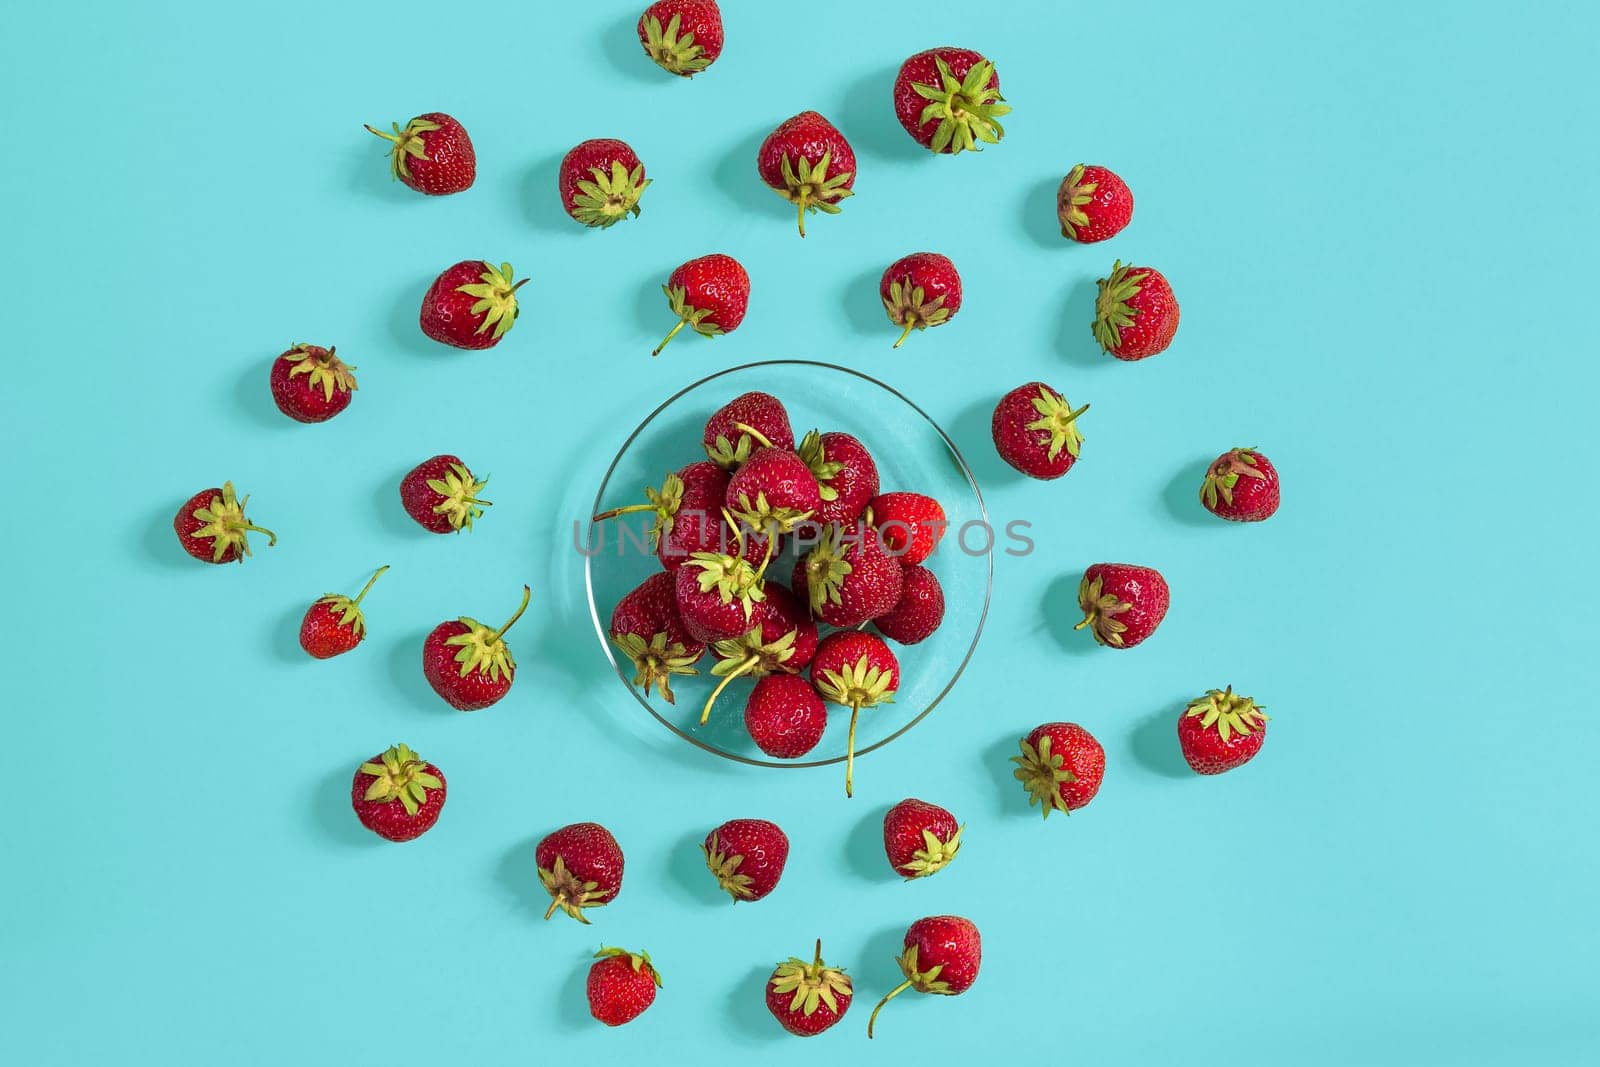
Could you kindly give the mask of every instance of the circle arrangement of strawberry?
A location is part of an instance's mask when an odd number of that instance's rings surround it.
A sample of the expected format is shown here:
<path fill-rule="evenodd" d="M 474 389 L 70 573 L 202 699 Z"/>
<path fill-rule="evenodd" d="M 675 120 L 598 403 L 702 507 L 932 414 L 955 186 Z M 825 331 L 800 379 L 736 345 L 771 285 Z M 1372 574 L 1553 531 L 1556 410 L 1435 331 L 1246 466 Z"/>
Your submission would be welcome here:
<path fill-rule="evenodd" d="M 758 172 L 767 186 L 796 206 L 799 235 L 805 238 L 805 217 L 808 212 L 840 213 L 838 201 L 853 195 L 856 167 L 856 157 L 849 143 L 834 125 L 815 111 L 805 111 L 783 122 L 765 139 L 758 152 Z"/>
<path fill-rule="evenodd" d="M 276 545 L 276 535 L 270 531 L 255 525 L 247 518 L 244 510 L 249 497 L 238 498 L 231 482 L 225 482 L 222 487 L 203 490 L 195 494 L 179 508 L 174 520 L 174 528 L 181 545 L 189 555 L 204 562 L 216 564 L 240 561 L 251 554 L 247 536 L 248 531 L 267 535 L 269 547 Z"/>
<path fill-rule="evenodd" d="M 586 979 L 586 990 L 592 1017 L 608 1026 L 621 1026 L 636 1018 L 651 1006 L 662 983 L 661 976 L 645 952 L 633 953 L 619 948 L 601 947 Z"/>
<path fill-rule="evenodd" d="M 685 262 L 673 271 L 663 289 L 672 311 L 680 319 L 650 355 L 657 356 L 685 325 L 705 337 L 713 337 L 734 331 L 745 317 L 750 293 L 750 280 L 745 268 L 731 256 L 715 253 Z"/>
<path fill-rule="evenodd" d="M 528 279 L 515 280 L 511 264 L 503 263 L 498 267 L 487 261 L 461 261 L 441 272 L 424 295 L 419 318 L 421 329 L 431 339 L 456 348 L 475 350 L 487 349 L 497 344 L 512 327 L 518 315 L 517 291 Z"/>
<path fill-rule="evenodd" d="M 338 594 L 328 594 L 320 598 L 309 607 L 303 619 L 299 637 L 301 647 L 314 658 L 327 659 L 353 650 L 365 638 L 365 620 L 360 606 L 361 602 L 381 575 L 390 568 L 386 565 L 377 570 L 354 599 Z"/>
<path fill-rule="evenodd" d="M 392 125 L 393 133 L 386 133 L 369 125 L 364 128 L 391 142 L 391 170 L 393 177 L 414 190 L 432 196 L 448 195 L 466 190 L 473 184 L 476 174 L 476 154 L 465 127 L 450 115 L 434 112 L 413 118 L 403 130 L 397 123 Z"/>
<path fill-rule="evenodd" d="M 734 902 L 761 900 L 776 888 L 789 855 L 789 838 L 776 823 L 759 819 L 735 819 L 724 823 L 709 833 L 702 846 L 708 868 L 722 890 L 730 895 Z"/>
<path fill-rule="evenodd" d="M 560 165 L 558 180 L 563 209 L 576 221 L 590 227 L 607 228 L 627 217 L 640 215 L 639 200 L 650 181 L 645 176 L 644 166 L 632 148 L 621 140 L 607 138 L 584 141 L 569 151 Z"/>
<path fill-rule="evenodd" d="M 892 347 L 899 349 L 913 329 L 921 330 L 946 324 L 960 308 L 962 297 L 961 279 L 953 263 L 948 257 L 932 252 L 918 252 L 903 257 L 886 268 L 880 281 L 880 297 L 890 321 L 904 329 Z"/>
<path fill-rule="evenodd" d="M 361 824 L 387 840 L 398 842 L 413 840 L 432 828 L 439 818 L 448 793 L 444 776 L 436 766 L 423 760 L 406 745 L 400 743 L 361 764 L 352 781 L 352 805 Z"/>
<path fill-rule="evenodd" d="M 778 966 L 768 981 L 766 996 L 767 1007 L 783 1028 L 791 1034 L 802 1037 L 816 1036 L 839 1022 L 847 1011 L 853 998 L 853 983 L 843 970 L 831 967 L 822 960 L 821 939 L 817 940 L 813 959 L 809 962 L 793 957 Z"/>
<path fill-rule="evenodd" d="M 422 656 L 424 675 L 435 692 L 450 705 L 461 711 L 481 710 L 496 703 L 507 695 L 513 683 L 516 666 L 510 649 L 504 641 L 504 635 L 521 617 L 531 600 L 531 589 L 525 585 L 522 601 L 511 617 L 497 629 L 492 630 L 469 616 L 443 622 L 425 637 Z"/>
<path fill-rule="evenodd" d="M 720 55 L 725 40 L 721 12 L 715 0 L 658 0 L 645 9 L 638 22 L 637 31 L 645 52 L 664 71 L 687 78 L 708 68 Z"/>
<path fill-rule="evenodd" d="M 352 367 L 338 359 L 334 349 L 305 344 L 295 344 L 272 362 L 269 382 L 274 402 L 286 416 L 303 423 L 316 423 L 331 419 L 349 406 L 357 386 Z"/>

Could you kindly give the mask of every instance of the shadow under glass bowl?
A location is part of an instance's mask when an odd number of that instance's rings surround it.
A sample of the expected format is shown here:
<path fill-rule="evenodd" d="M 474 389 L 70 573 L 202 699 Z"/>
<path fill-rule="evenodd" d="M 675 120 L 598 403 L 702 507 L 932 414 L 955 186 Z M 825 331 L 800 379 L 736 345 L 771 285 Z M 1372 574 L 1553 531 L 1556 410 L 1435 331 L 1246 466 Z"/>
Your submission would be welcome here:
<path fill-rule="evenodd" d="M 892 702 L 862 710 L 857 731 L 857 756 L 867 754 L 905 734 L 948 696 L 975 650 L 987 613 L 992 585 L 994 536 L 977 482 L 953 441 L 924 411 L 891 387 L 856 371 L 818 361 L 778 360 L 737 366 L 698 380 L 664 401 L 627 438 L 600 483 L 592 513 L 644 500 L 644 487 L 658 487 L 666 474 L 705 457 L 701 442 L 704 424 L 714 411 L 741 393 L 757 390 L 777 396 L 787 408 L 797 442 L 809 428 L 850 433 L 864 442 L 879 468 L 880 491 L 917 491 L 938 499 L 950 524 L 938 548 L 924 565 L 936 574 L 944 592 L 947 610 L 941 627 L 924 642 L 908 647 L 889 642 L 900 663 L 899 687 Z M 747 764 L 776 767 L 815 767 L 844 761 L 849 710 L 829 704 L 829 725 L 820 744 L 803 759 L 778 761 L 762 754 L 743 727 L 743 707 L 752 682 L 737 679 L 722 693 L 707 725 L 698 725 L 701 707 L 717 680 L 708 673 L 712 660 L 709 650 L 696 675 L 673 678 L 676 705 L 632 686 L 633 667 L 607 636 L 612 609 L 621 598 L 661 567 L 645 536 L 653 518 L 648 511 L 590 525 L 585 577 L 592 619 L 607 659 L 634 701 L 676 736 L 708 752 Z M 768 577 L 787 584 L 790 566 L 785 558 L 769 566 Z"/>

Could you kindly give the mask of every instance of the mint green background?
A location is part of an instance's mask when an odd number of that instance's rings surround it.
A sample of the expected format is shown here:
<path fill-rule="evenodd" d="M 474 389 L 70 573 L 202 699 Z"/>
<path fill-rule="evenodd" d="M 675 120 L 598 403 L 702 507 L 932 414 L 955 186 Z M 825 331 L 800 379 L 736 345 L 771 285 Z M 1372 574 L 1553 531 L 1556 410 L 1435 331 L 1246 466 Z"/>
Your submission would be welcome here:
<path fill-rule="evenodd" d="M 1595 1056 L 1594 646 L 1595 148 L 1592 7 L 1575 4 L 1202 3 L 879 6 L 822 1 L 800 9 L 730 2 L 727 55 L 692 84 L 659 75 L 632 41 L 633 5 L 481 7 L 470 22 L 436 5 L 6 4 L 2 36 L 6 435 L 4 819 L 0 819 L 0 1055 L 7 1063 L 581 1063 L 609 1057 L 967 1063 L 984 1054 L 1088 1063 L 1575 1063 Z M 590 629 L 569 537 L 618 441 L 654 403 L 709 369 L 774 356 L 822 357 L 881 376 L 928 408 L 970 453 L 995 517 L 1032 520 L 1039 551 L 998 561 L 990 630 L 953 698 L 907 738 L 861 762 L 857 799 L 842 798 L 835 768 L 781 774 L 710 760 L 646 719 L 611 676 Z M 888 85 L 905 54 L 949 39 L 994 56 L 1014 111 L 1005 143 L 976 157 L 929 158 L 894 125 Z M 775 122 L 811 106 L 838 121 L 861 157 L 857 197 L 799 241 L 790 211 L 755 179 L 755 146 Z M 455 613 L 504 614 L 526 580 L 537 599 L 512 641 L 522 666 L 511 698 L 471 718 L 444 710 L 415 665 L 422 633 Z M 458 355 L 424 341 L 413 321 L 420 292 L 438 268 L 469 255 L 508 259 L 531 277 L 518 327 L 494 352 Z M 1002 390 L 1037 376 L 1092 406 L 1081 466 L 1049 486 L 1007 475 L 987 445 L 987 413 Z M 531 843 L 577 818 L 611 824 L 628 852 L 627 888 L 590 928 L 540 920 Z M 352 765 L 401 738 L 446 768 L 451 800 L 436 831 L 403 848 L 364 835 L 346 807 Z M 1159 265 L 1174 281 L 1185 319 L 1170 353 L 1136 366 L 1099 357 L 1087 332 L 1093 283 L 1115 257 Z M 1077 573 L 1105 557 L 1157 563 L 1175 588 L 1172 614 L 1146 648 L 1111 655 L 1069 632 Z M 1109 750 L 1105 789 L 1087 812 L 1041 825 L 1008 776 L 1016 738 L 1041 719 L 1088 724 Z M 982 978 L 961 999 L 901 998 L 866 1045 L 866 1009 L 896 978 L 890 958 L 908 921 L 947 910 L 973 916 L 986 937 Z M 467 195 L 429 202 L 388 181 L 381 145 L 359 128 L 438 107 L 464 118 L 481 155 L 480 182 Z M 590 234 L 557 213 L 553 168 L 570 144 L 600 134 L 629 138 L 655 178 L 639 221 Z M 1201 781 L 1177 765 L 1171 723 L 1183 698 L 1232 681 L 1276 714 L 1264 755 L 1241 773 Z M 749 320 L 734 336 L 647 353 L 670 323 L 657 285 L 679 261 L 715 249 L 739 255 L 755 279 Z M 816 1045 L 789 1041 L 759 1006 L 764 974 L 820 934 L 867 1001 Z M 730 909 L 708 885 L 693 844 L 721 819 L 779 817 L 795 843 L 785 883 L 767 902 Z M 394 483 L 417 458 L 449 448 L 492 475 L 496 507 L 471 538 L 423 536 L 395 507 Z M 232 477 L 282 541 L 241 568 L 208 569 L 179 554 L 168 523 L 184 497 Z M 886 262 L 924 246 L 952 255 L 968 283 L 960 317 L 893 353 L 874 287 Z M 336 343 L 361 372 L 351 411 L 321 428 L 289 424 L 268 401 L 267 361 L 295 339 Z M 945 803 L 968 823 L 969 844 L 949 872 L 909 886 L 889 878 L 875 838 L 883 807 L 909 793 Z M 1284 472 L 1284 511 L 1259 528 L 1212 523 L 1192 499 L 1205 460 L 1234 444 L 1259 444 Z M 1135 223 L 1109 246 L 1071 247 L 1053 229 L 1052 189 L 1077 160 L 1113 164 L 1139 196 Z M 602 941 L 649 948 L 667 977 L 658 1005 L 625 1031 L 602 1032 L 583 1008 L 584 958 Z M 380 562 L 394 567 L 369 600 L 372 636 L 356 654 L 322 665 L 301 657 L 293 630 L 311 597 L 356 586 Z"/>

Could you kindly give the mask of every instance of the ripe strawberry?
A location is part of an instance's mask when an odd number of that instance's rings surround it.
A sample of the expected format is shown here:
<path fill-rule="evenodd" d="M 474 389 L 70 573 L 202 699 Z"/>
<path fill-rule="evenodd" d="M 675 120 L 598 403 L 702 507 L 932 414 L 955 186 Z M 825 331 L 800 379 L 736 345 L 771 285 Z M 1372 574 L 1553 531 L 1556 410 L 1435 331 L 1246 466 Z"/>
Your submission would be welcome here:
<path fill-rule="evenodd" d="M 763 142 L 758 153 L 758 172 L 767 186 L 796 206 L 800 237 L 805 237 L 805 216 L 809 210 L 838 215 L 840 208 L 837 202 L 852 195 L 856 169 L 856 156 L 842 133 L 816 111 L 805 111 L 781 123 Z"/>
<path fill-rule="evenodd" d="M 942 325 L 955 315 L 962 303 L 962 282 L 951 259 L 937 253 L 919 252 L 902 257 L 887 268 L 880 279 L 880 296 L 891 323 L 904 328 L 892 347 L 899 348 L 912 331 Z"/>
<path fill-rule="evenodd" d="M 673 675 L 694 675 L 698 673 L 694 666 L 703 656 L 706 646 L 689 635 L 678 613 L 672 573 L 656 572 L 616 603 L 610 621 L 609 636 L 636 669 L 633 682 L 647 698 L 653 686 L 669 704 L 676 702 L 670 683 Z"/>
<path fill-rule="evenodd" d="M 721 679 L 706 701 L 700 719 L 701 726 L 708 721 L 713 705 L 723 691 L 735 678 L 744 676 L 759 677 L 778 672 L 797 673 L 810 665 L 818 645 L 818 630 L 805 608 L 790 591 L 776 582 L 769 581 L 764 584 L 764 599 L 753 604 L 749 628 L 741 637 L 715 642 L 712 650 L 718 661 L 710 672 Z"/>
<path fill-rule="evenodd" d="M 703 445 L 709 458 L 725 470 L 732 470 L 744 463 L 755 449 L 764 445 L 793 450 L 794 436 L 786 410 L 778 398 L 763 392 L 753 391 L 738 396 L 719 409 L 708 419 L 703 434 Z"/>
<path fill-rule="evenodd" d="M 899 600 L 890 611 L 873 619 L 872 624 L 884 636 L 903 645 L 917 644 L 929 637 L 942 623 L 945 607 L 944 595 L 937 577 L 926 568 L 919 565 L 911 565 L 903 568 L 902 592 Z"/>
<path fill-rule="evenodd" d="M 958 853 L 963 828 L 946 808 L 909 797 L 889 809 L 884 818 L 884 845 L 889 864 L 899 874 L 908 879 L 928 876 L 944 868 Z"/>
<path fill-rule="evenodd" d="M 1096 243 L 1114 236 L 1127 226 L 1131 219 L 1134 205 L 1132 193 L 1120 177 L 1106 167 L 1078 164 L 1071 169 L 1060 185 L 1057 198 L 1057 211 L 1063 237 L 1082 243 Z"/>
<path fill-rule="evenodd" d="M 1179 325 L 1180 309 L 1167 279 L 1155 268 L 1124 266 L 1117 260 L 1109 277 L 1100 280 L 1092 332 L 1104 351 L 1123 361 L 1136 361 L 1162 352 L 1169 346 Z"/>
<path fill-rule="evenodd" d="M 368 125 L 364 128 L 392 143 L 391 156 L 392 176 L 417 192 L 437 196 L 465 191 L 475 181 L 476 163 L 474 148 L 466 131 L 458 121 L 449 115 L 435 112 L 413 118 L 402 131 L 397 123 L 392 124 L 393 135 Z"/>
<path fill-rule="evenodd" d="M 811 682 L 825 699 L 851 709 L 847 748 L 846 775 L 846 796 L 853 796 L 853 768 L 856 728 L 860 710 L 891 702 L 898 685 L 899 666 L 896 658 L 882 639 L 875 635 L 853 630 L 840 630 L 830 634 L 820 643 L 811 667 Z"/>
<path fill-rule="evenodd" d="M 1039 804 L 1046 819 L 1055 809 L 1067 814 L 1085 806 L 1096 796 L 1104 776 L 1105 753 L 1098 741 L 1084 728 L 1073 723 L 1051 722 L 1038 727 L 1020 741 L 1021 755 L 1011 759 L 1019 765 L 1013 773 L 1029 793 L 1029 805 Z"/>
<path fill-rule="evenodd" d="M 326 421 L 343 411 L 350 403 L 357 385 L 352 368 L 338 359 L 334 349 L 305 344 L 296 344 L 274 360 L 270 368 L 269 383 L 273 398 L 280 411 L 299 422 L 314 423 Z"/>
<path fill-rule="evenodd" d="M 313 603 L 304 614 L 299 637 L 301 647 L 314 658 L 325 659 L 350 651 L 360 644 L 365 635 L 365 623 L 360 604 L 377 579 L 388 569 L 386 565 L 377 569 L 355 599 L 336 594 L 327 594 Z"/>
<path fill-rule="evenodd" d="M 181 545 L 189 555 L 204 562 L 216 564 L 238 561 L 251 554 L 247 538 L 247 530 L 268 535 L 270 547 L 276 544 L 275 534 L 250 522 L 244 512 L 249 497 L 237 498 L 231 482 L 225 482 L 221 488 L 210 488 L 195 494 L 181 506 L 174 518 L 174 528 Z"/>
<path fill-rule="evenodd" d="M 819 486 L 808 465 L 792 450 L 764 445 L 753 452 L 731 477 L 725 496 L 726 508 L 744 526 L 769 536 L 792 531 L 797 525 L 812 517 L 821 505 Z"/>
<path fill-rule="evenodd" d="M 438 534 L 450 533 L 472 528 L 474 521 L 482 516 L 484 507 L 492 506 L 492 502 L 477 498 L 489 479 L 477 479 L 459 458 L 450 454 L 441 454 L 424 461 L 403 477 L 399 490 L 403 506 L 408 514 L 425 529 Z"/>
<path fill-rule="evenodd" d="M 992 434 L 998 454 L 1012 467 L 1031 477 L 1047 480 L 1060 477 L 1070 470 L 1078 458 L 1083 437 L 1074 422 L 1090 405 L 1073 410 L 1063 396 L 1043 383 L 1035 381 L 1020 386 L 1006 394 L 996 407 L 992 420 Z"/>
<path fill-rule="evenodd" d="M 1209 468 L 1203 482 L 1200 495 L 1203 505 L 1214 514 L 1229 521 L 1256 522 L 1269 518 L 1277 511 L 1280 503 L 1280 489 L 1277 471 L 1265 455 L 1251 448 L 1234 448 L 1218 457 Z"/>
<path fill-rule="evenodd" d="M 610 903 L 620 892 L 625 865 L 622 851 L 614 837 L 606 828 L 596 823 L 586 822 L 568 825 L 549 834 L 537 845 L 535 858 L 541 883 L 553 899 L 545 914 L 546 921 L 559 909 L 582 923 L 589 924 L 584 910 Z"/>
<path fill-rule="evenodd" d="M 810 470 L 818 485 L 820 502 L 813 518 L 820 524 L 854 525 L 867 503 L 878 492 L 879 476 L 875 462 L 863 444 L 854 436 L 840 432 L 819 433 L 813 429 L 804 436 L 797 451 Z"/>
<path fill-rule="evenodd" d="M 630 215 L 637 217 L 640 212 L 638 201 L 650 181 L 645 176 L 644 166 L 633 149 L 620 139 L 589 139 L 572 148 L 564 158 L 559 170 L 558 185 L 563 208 L 572 218 L 586 226 L 606 228 Z"/>
<path fill-rule="evenodd" d="M 913 55 L 904 62 L 896 78 L 893 93 L 895 110 L 900 122 L 914 140 L 936 153 L 956 154 L 964 150 L 979 151 L 978 142 L 995 145 L 1005 135 L 998 119 L 1012 111 L 1001 96 L 999 78 L 992 62 L 973 50 L 942 46 Z"/>
<path fill-rule="evenodd" d="M 754 605 L 765 599 L 763 584 L 756 567 L 741 555 L 715 552 L 696 552 L 674 573 L 675 593 L 680 615 L 690 636 L 706 644 L 738 638 L 747 633 L 753 623 Z"/>
<path fill-rule="evenodd" d="M 826 707 L 814 688 L 804 677 L 776 672 L 757 680 L 746 703 L 744 717 L 746 729 L 759 749 L 768 756 L 781 759 L 796 759 L 811 752 L 820 741 L 827 723 Z"/>
<path fill-rule="evenodd" d="M 771 893 L 780 879 L 789 853 L 789 841 L 782 829 L 770 821 L 758 819 L 736 819 L 723 823 L 707 836 L 702 846 L 708 868 L 720 886 L 735 902 L 759 900 Z"/>
<path fill-rule="evenodd" d="M 718 252 L 685 262 L 673 271 L 663 289 L 669 300 L 669 306 L 679 320 L 651 354 L 656 357 L 686 324 L 702 336 L 711 337 L 734 331 L 745 317 L 750 294 L 750 280 L 745 268 L 733 257 Z"/>
<path fill-rule="evenodd" d="M 903 571 L 898 560 L 890 554 L 878 532 L 863 522 L 847 531 L 838 527 L 831 527 L 811 550 L 796 562 L 792 577 L 794 591 L 807 597 L 812 615 L 835 627 L 855 627 L 890 611 L 899 601 L 903 588 Z"/>
<path fill-rule="evenodd" d="M 788 1033 L 803 1037 L 814 1036 L 828 1029 L 841 1019 L 847 1011 L 853 997 L 853 982 L 842 970 L 830 967 L 822 961 L 819 938 L 816 944 L 814 960 L 809 962 L 793 957 L 776 968 L 767 983 L 766 1000 L 768 1009 Z"/>
<path fill-rule="evenodd" d="M 361 764 L 353 778 L 351 799 L 353 808 L 362 825 L 388 840 L 398 842 L 410 841 L 431 829 L 438 819 L 446 799 L 446 781 L 441 771 L 415 754 L 407 745 L 399 744 Z"/>
<path fill-rule="evenodd" d="M 1133 648 L 1153 634 L 1167 612 L 1170 600 L 1169 588 L 1162 575 L 1153 568 L 1130 564 L 1102 563 L 1088 567 L 1079 587 L 1079 604 L 1086 616 L 1074 629 L 1090 628 L 1098 644 L 1114 648 Z"/>
<path fill-rule="evenodd" d="M 591 521 L 598 522 L 635 512 L 654 512 L 654 518 L 648 534 L 652 547 L 667 572 L 675 571 L 693 553 L 699 551 L 724 552 L 732 546 L 732 535 L 721 518 L 729 475 L 711 461 L 699 461 L 667 475 L 660 489 L 648 487 L 644 490 L 646 502 L 614 508 L 595 515 Z"/>
<path fill-rule="evenodd" d="M 517 292 L 529 279 L 514 280 L 514 271 L 508 262 L 497 268 L 486 260 L 461 261 L 448 268 L 437 277 L 423 298 L 419 322 L 424 334 L 434 340 L 460 349 L 479 350 L 494 347 L 513 326 L 518 314 Z"/>
<path fill-rule="evenodd" d="M 921 918 L 908 927 L 904 940 L 904 950 L 898 961 L 905 980 L 880 1001 L 869 1018 L 868 1037 L 872 1037 L 875 1020 L 884 1005 L 908 988 L 921 993 L 941 995 L 958 995 L 971 987 L 978 975 L 981 959 L 981 939 L 975 924 L 966 918 L 946 915 Z"/>
<path fill-rule="evenodd" d="M 644 50 L 657 65 L 670 73 L 688 78 L 706 69 L 717 59 L 723 49 L 724 33 L 720 11 L 715 0 L 656 0 L 641 15 L 637 29 Z"/>
<path fill-rule="evenodd" d="M 931 556 L 949 525 L 942 507 L 934 498 L 914 492 L 892 492 L 876 496 L 867 504 L 871 523 L 875 525 L 886 548 L 903 566 L 919 564 Z"/>
<path fill-rule="evenodd" d="M 651 1005 L 663 981 L 646 952 L 632 953 L 619 948 L 603 947 L 595 954 L 597 962 L 592 965 L 587 978 L 586 990 L 591 1016 L 608 1026 L 620 1026 L 634 1020 Z"/>
<path fill-rule="evenodd" d="M 425 676 L 436 693 L 453 707 L 463 711 L 481 710 L 501 700 L 510 691 L 516 667 L 511 651 L 502 637 L 522 615 L 529 603 L 532 591 L 525 585 L 523 599 L 515 613 L 498 629 L 492 630 L 469 616 L 441 623 L 425 638 L 422 661 Z"/>
<path fill-rule="evenodd" d="M 1233 694 L 1230 686 L 1222 691 L 1212 690 L 1189 704 L 1178 720 L 1177 731 L 1184 758 L 1195 772 L 1204 775 L 1220 774 L 1249 762 L 1260 750 L 1264 742 L 1268 717 L 1252 698 Z"/>

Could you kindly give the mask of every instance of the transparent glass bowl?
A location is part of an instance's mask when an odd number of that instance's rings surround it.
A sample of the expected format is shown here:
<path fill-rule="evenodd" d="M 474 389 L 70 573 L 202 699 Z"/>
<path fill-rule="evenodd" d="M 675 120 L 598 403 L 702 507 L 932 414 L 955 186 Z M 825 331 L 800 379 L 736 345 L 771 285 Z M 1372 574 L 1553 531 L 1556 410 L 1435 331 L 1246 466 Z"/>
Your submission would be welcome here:
<path fill-rule="evenodd" d="M 919 645 L 890 644 L 902 668 L 894 702 L 862 710 L 857 732 L 858 757 L 890 743 L 926 717 L 951 691 L 976 647 L 987 612 L 992 584 L 992 538 L 979 486 L 952 439 L 923 411 L 896 390 L 860 372 L 821 362 L 781 360 L 741 365 L 700 379 L 667 399 L 629 435 L 601 481 L 591 513 L 643 501 L 645 486 L 658 487 L 666 473 L 706 457 L 700 443 L 705 422 L 715 410 L 742 393 L 758 389 L 776 396 L 787 408 L 797 441 L 809 429 L 850 432 L 864 443 L 878 465 L 881 491 L 915 491 L 935 497 L 944 508 L 950 525 L 938 549 L 924 564 L 937 575 L 945 595 L 946 611 L 941 628 Z M 710 653 L 699 663 L 699 675 L 672 679 L 676 705 L 632 686 L 633 667 L 607 636 L 612 609 L 623 596 L 661 567 L 644 536 L 654 516 L 644 511 L 590 525 L 586 582 L 592 618 L 605 655 L 634 701 L 679 738 L 716 755 L 752 765 L 779 767 L 828 765 L 845 760 L 848 709 L 830 705 L 830 724 L 820 744 L 801 760 L 776 760 L 762 754 L 743 727 L 743 708 L 752 682 L 737 679 L 721 695 L 707 725 L 698 725 L 700 710 L 717 679 L 709 675 Z M 791 566 L 787 557 L 770 565 L 767 575 L 787 584 Z"/>

